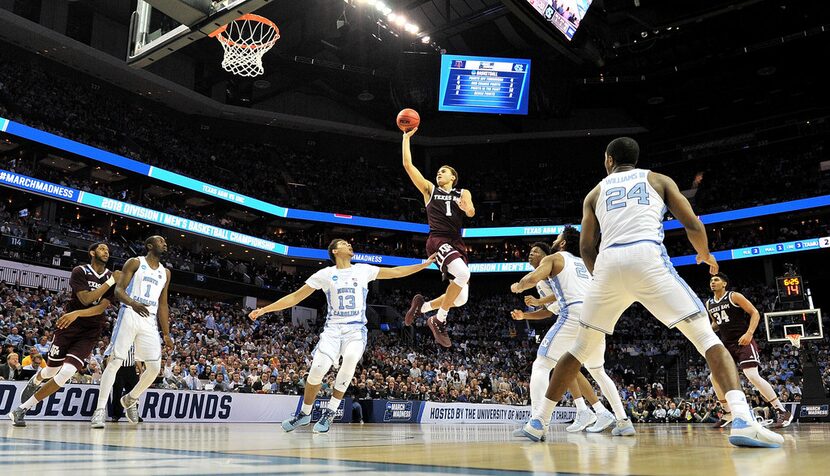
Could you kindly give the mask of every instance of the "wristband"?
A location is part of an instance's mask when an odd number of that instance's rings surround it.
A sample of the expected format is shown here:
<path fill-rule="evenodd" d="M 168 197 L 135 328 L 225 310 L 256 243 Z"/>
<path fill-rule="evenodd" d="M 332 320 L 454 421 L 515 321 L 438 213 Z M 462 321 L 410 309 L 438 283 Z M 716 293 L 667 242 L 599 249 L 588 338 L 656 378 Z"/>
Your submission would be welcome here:
<path fill-rule="evenodd" d="M 110 287 L 111 287 L 116 284 L 114 283 L 116 282 L 114 276 L 112 276 L 104 283 L 106 284 Z"/>

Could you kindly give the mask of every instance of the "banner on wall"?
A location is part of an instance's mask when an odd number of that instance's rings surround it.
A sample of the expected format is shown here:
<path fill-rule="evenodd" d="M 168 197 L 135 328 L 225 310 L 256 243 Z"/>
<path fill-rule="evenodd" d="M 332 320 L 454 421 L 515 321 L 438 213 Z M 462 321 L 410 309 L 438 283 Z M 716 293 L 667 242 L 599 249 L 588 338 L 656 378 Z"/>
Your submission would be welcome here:
<path fill-rule="evenodd" d="M 364 420 L 376 423 L 415 423 L 432 424 L 455 423 L 490 423 L 521 424 L 528 420 L 531 415 L 531 406 L 516 406 L 496 404 L 480 404 L 456 402 L 452 403 L 442 403 L 418 401 L 388 400 L 373 400 L 370 407 L 364 404 Z M 573 421 L 576 412 L 574 407 L 561 407 L 556 409 L 552 417 L 551 423 L 565 423 Z"/>
<path fill-rule="evenodd" d="M 293 416 L 301 397 L 297 396 L 187 391 L 155 389 L 149 389 L 141 398 L 139 405 L 141 417 L 147 422 L 219 423 L 226 422 L 242 423 L 251 422 L 276 423 Z M 27 420 L 52 420 L 87 421 L 91 418 L 96 406 L 99 391 L 98 385 L 69 384 L 40 403 L 27 413 Z M 26 385 L 25 381 L 0 382 L 0 415 L 5 415 L 20 404 L 20 394 Z"/>

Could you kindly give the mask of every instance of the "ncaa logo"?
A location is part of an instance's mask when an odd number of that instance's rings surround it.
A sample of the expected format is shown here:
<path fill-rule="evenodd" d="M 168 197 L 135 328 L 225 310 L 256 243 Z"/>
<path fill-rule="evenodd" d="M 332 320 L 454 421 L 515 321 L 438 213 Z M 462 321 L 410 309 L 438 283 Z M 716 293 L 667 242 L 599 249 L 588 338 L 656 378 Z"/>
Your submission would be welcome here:
<path fill-rule="evenodd" d="M 338 276 L 337 275 L 333 275 L 335 276 L 332 276 L 332 281 L 336 281 L 335 282 L 338 280 Z"/>
<path fill-rule="evenodd" d="M 393 422 L 397 421 L 402 422 L 406 422 L 411 421 L 413 404 L 411 401 L 388 401 L 386 404 L 383 420 L 385 422 Z"/>

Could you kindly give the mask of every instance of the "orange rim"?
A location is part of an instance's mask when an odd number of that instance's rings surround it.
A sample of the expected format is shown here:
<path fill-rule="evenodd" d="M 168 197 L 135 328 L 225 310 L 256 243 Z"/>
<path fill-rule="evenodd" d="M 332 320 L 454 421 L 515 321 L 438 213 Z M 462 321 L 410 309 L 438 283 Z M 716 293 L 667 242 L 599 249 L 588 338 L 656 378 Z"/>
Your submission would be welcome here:
<path fill-rule="evenodd" d="M 259 22 L 273 29 L 274 31 L 274 38 L 260 45 L 241 45 L 221 35 L 227 30 L 227 24 L 220 27 L 208 35 L 210 37 L 216 37 L 221 42 L 233 47 L 248 49 L 248 48 L 253 49 L 271 46 L 280 38 L 279 30 L 276 24 L 267 18 L 259 15 L 248 13 L 232 21 L 246 20 Z"/>

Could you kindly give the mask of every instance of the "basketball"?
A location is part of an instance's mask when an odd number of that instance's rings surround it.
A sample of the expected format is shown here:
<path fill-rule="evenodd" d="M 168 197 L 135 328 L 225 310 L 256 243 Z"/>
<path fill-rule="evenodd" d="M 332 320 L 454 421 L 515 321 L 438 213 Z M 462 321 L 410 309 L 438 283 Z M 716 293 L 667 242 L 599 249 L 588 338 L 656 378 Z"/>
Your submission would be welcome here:
<path fill-rule="evenodd" d="M 403 132 L 407 132 L 419 126 L 420 121 L 420 117 L 417 111 L 413 109 L 407 108 L 399 112 L 396 119 L 397 125 Z"/>

